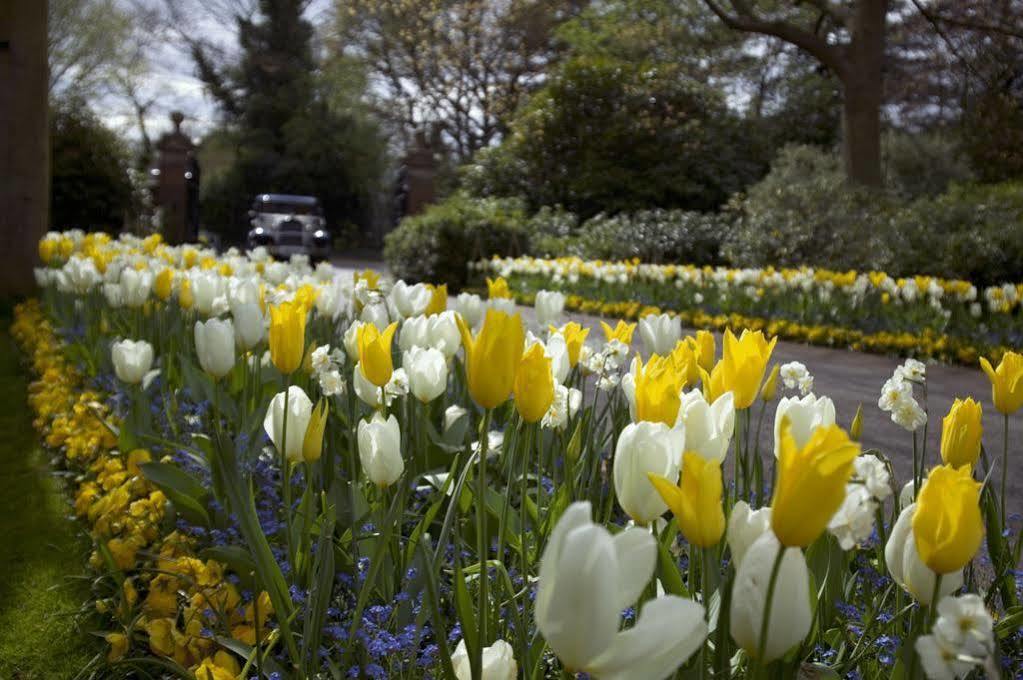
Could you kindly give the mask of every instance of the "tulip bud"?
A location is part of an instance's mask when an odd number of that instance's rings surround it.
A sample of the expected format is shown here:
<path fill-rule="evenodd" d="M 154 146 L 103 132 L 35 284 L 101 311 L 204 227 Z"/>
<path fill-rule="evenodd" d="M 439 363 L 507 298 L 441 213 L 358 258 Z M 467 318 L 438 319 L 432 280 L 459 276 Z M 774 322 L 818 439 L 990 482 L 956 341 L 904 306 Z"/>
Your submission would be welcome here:
<path fill-rule="evenodd" d="M 454 311 L 446 310 L 428 317 L 428 325 L 427 332 L 428 344 L 442 352 L 446 358 L 451 358 L 456 354 L 461 346 L 461 336 Z"/>
<path fill-rule="evenodd" d="M 551 368 L 551 360 L 545 356 L 543 347 L 539 344 L 534 344 L 523 355 L 517 370 L 514 386 L 515 407 L 522 419 L 528 423 L 537 422 L 546 414 L 554 399 L 554 384 Z"/>
<path fill-rule="evenodd" d="M 402 364 L 408 376 L 410 392 L 423 403 L 428 403 L 445 393 L 447 387 L 448 369 L 444 355 L 438 349 L 415 346 L 405 353 Z"/>
<path fill-rule="evenodd" d="M 638 355 L 634 358 L 629 373 L 622 378 L 622 388 L 630 404 L 630 412 L 635 422 L 659 422 L 671 427 L 679 422 L 681 399 L 680 393 L 684 385 L 684 376 L 678 372 L 669 358 L 653 355 L 645 366 Z"/>
<path fill-rule="evenodd" d="M 651 314 L 644 317 L 639 321 L 639 330 L 648 353 L 666 357 L 673 350 L 681 337 L 681 322 L 679 318 L 665 314 L 656 315 Z"/>
<path fill-rule="evenodd" d="M 502 276 L 492 280 L 487 276 L 486 281 L 488 289 L 488 299 L 511 299 L 512 295 L 506 280 Z"/>
<path fill-rule="evenodd" d="M 912 524 L 917 505 L 911 501 L 902 511 L 893 527 L 885 547 L 885 562 L 894 581 L 913 596 L 921 605 L 929 606 L 932 602 L 936 574 L 921 560 L 917 547 L 917 543 Z M 948 595 L 961 587 L 963 583 L 962 570 L 957 572 L 944 574 L 941 582 L 939 596 Z"/>
<path fill-rule="evenodd" d="M 514 656 L 514 651 L 511 645 L 503 640 L 497 640 L 493 645 L 483 648 L 482 657 L 481 680 L 516 680 L 518 668 Z M 457 680 L 472 680 L 471 666 L 464 638 L 459 643 L 451 659 Z"/>
<path fill-rule="evenodd" d="M 357 340 L 359 361 L 364 377 L 376 386 L 381 387 L 387 384 L 393 372 L 393 362 L 391 352 L 391 344 L 393 336 L 397 328 L 396 322 L 389 325 L 381 334 L 374 324 L 364 324 L 358 329 Z"/>
<path fill-rule="evenodd" d="M 270 402 L 264 421 L 264 429 L 277 450 L 289 460 L 296 463 L 302 461 L 305 436 L 312 416 L 312 402 L 304 391 L 299 386 L 290 386 L 287 392 L 278 393 Z M 285 412 L 285 401 L 287 401 L 287 412 Z M 285 421 L 287 430 L 285 434 Z"/>
<path fill-rule="evenodd" d="M 546 327 L 558 321 L 562 314 L 564 309 L 566 299 L 564 293 L 541 290 L 536 294 L 534 303 L 537 322 L 542 327 Z"/>
<path fill-rule="evenodd" d="M 137 271 L 133 269 L 125 269 L 122 273 L 120 282 L 125 304 L 128 308 L 138 309 L 147 301 L 153 284 L 153 274 L 148 271 Z"/>
<path fill-rule="evenodd" d="M 188 278 L 183 278 L 180 283 L 178 298 L 179 306 L 184 310 L 190 310 L 194 305 L 194 296 L 192 289 L 191 280 Z"/>
<path fill-rule="evenodd" d="M 698 330 L 695 338 L 696 352 L 696 356 L 698 364 L 701 368 L 709 373 L 715 364 L 716 354 L 716 341 L 713 333 L 706 330 Z"/>
<path fill-rule="evenodd" d="M 141 383 L 152 366 L 153 360 L 153 348 L 147 341 L 141 341 L 123 340 L 112 344 L 111 355 L 117 377 L 123 382 L 130 384 L 137 384 Z"/>
<path fill-rule="evenodd" d="M 194 328 L 195 345 L 200 365 L 204 371 L 215 379 L 222 378 L 230 372 L 235 362 L 235 337 L 233 325 L 230 320 L 222 320 L 213 318 L 204 322 L 196 321 Z"/>
<path fill-rule="evenodd" d="M 956 399 L 942 422 L 942 431 L 940 451 L 943 462 L 956 467 L 967 466 L 972 468 L 980 457 L 983 427 L 982 422 L 982 406 L 971 398 L 964 400 Z"/>
<path fill-rule="evenodd" d="M 980 508 L 980 491 L 982 483 L 974 480 L 969 465 L 957 469 L 947 466 L 939 466 L 932 470 L 920 490 L 912 520 L 912 525 L 917 550 L 923 562 L 936 573 L 943 574 L 959 571 L 973 559 L 981 544 L 984 533 L 984 526 Z"/>
<path fill-rule="evenodd" d="M 401 435 L 398 422 L 393 414 L 385 420 L 382 414 L 378 412 L 368 421 L 364 419 L 359 423 L 357 435 L 359 454 L 363 470 L 370 481 L 382 488 L 389 486 L 398 480 L 404 469 L 404 462 L 401 456 Z"/>
<path fill-rule="evenodd" d="M 398 342 L 399 348 L 404 352 L 416 347 L 428 347 L 432 345 L 429 335 L 429 319 L 425 316 L 421 315 L 404 319 L 401 325 Z"/>
<path fill-rule="evenodd" d="M 767 402 L 773 401 L 776 395 L 778 379 L 780 370 L 780 365 L 776 362 L 764 383 L 760 393 L 760 397 L 762 401 Z"/>
<path fill-rule="evenodd" d="M 850 427 L 850 438 L 854 441 L 861 441 L 863 422 L 863 415 L 862 404 L 858 404 L 857 410 Z"/>
<path fill-rule="evenodd" d="M 431 301 L 433 293 L 425 284 L 421 283 L 410 286 L 400 279 L 392 287 L 389 298 L 395 309 L 402 318 L 406 318 L 424 314 Z"/>
<path fill-rule="evenodd" d="M 322 451 L 323 438 L 328 416 L 328 402 L 324 399 L 320 399 L 316 406 L 312 411 L 303 439 L 302 458 L 307 464 L 311 464 L 320 458 Z"/>
<path fill-rule="evenodd" d="M 645 526 L 669 508 L 650 481 L 648 474 L 652 473 L 668 479 L 677 479 L 685 436 L 682 428 L 671 429 L 662 423 L 640 422 L 627 425 L 620 434 L 616 447 L 613 469 L 614 485 L 619 504 L 636 523 Z"/>

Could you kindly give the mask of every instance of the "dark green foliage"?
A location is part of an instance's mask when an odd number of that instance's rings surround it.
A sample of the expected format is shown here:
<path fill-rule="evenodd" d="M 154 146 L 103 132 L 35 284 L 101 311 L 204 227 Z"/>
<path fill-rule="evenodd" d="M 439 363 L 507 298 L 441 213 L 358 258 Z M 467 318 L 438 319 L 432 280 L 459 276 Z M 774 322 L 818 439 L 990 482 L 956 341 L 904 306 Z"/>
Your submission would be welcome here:
<path fill-rule="evenodd" d="M 559 204 L 583 217 L 655 207 L 712 210 L 758 175 L 758 164 L 749 152 L 752 142 L 746 130 L 725 106 L 722 95 L 683 75 L 677 67 L 595 58 L 575 58 L 562 64 L 511 123 L 511 133 L 501 147 L 481 153 L 476 164 L 466 171 L 468 191 L 482 195 L 516 195 L 524 197 L 531 208 Z"/>
<path fill-rule="evenodd" d="M 951 184 L 969 182 L 974 178 L 974 173 L 953 131 L 940 131 L 910 135 L 911 134 L 890 132 L 883 137 L 883 162 L 887 185 L 902 198 L 913 199 L 923 196 L 935 196 L 946 191 Z"/>
<path fill-rule="evenodd" d="M 397 277 L 410 281 L 427 281 L 438 284 L 446 283 L 455 290 L 465 285 L 468 277 L 467 263 L 493 255 L 517 256 L 528 252 L 529 234 L 525 225 L 527 218 L 520 200 L 495 198 L 475 199 L 459 193 L 427 209 L 423 214 L 406 218 L 385 239 L 384 255 L 392 273 Z"/>
<path fill-rule="evenodd" d="M 80 100 L 70 98 L 57 104 L 51 112 L 51 226 L 56 229 L 80 228 L 86 230 L 118 231 L 122 227 L 132 208 L 133 199 L 132 186 L 128 176 L 129 164 L 127 152 L 115 134 L 103 125 Z"/>

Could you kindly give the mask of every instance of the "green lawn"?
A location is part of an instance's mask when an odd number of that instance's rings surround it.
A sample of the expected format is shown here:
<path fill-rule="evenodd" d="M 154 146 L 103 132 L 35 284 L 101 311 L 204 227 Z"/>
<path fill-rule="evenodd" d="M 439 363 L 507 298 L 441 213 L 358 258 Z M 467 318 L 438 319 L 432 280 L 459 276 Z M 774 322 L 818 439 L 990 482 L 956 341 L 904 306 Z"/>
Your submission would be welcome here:
<path fill-rule="evenodd" d="M 39 446 L 26 399 L 27 378 L 19 363 L 19 354 L 9 334 L 9 313 L 0 318 L 0 488 L 0 545 L 5 553 L 0 561 L 0 678 L 15 680 L 72 678 L 104 647 L 101 641 L 81 629 L 76 615 L 88 595 L 88 583 L 74 576 L 85 574 L 89 545 L 78 525 L 68 519 L 71 509 L 60 483 L 51 475 L 46 455 Z"/>

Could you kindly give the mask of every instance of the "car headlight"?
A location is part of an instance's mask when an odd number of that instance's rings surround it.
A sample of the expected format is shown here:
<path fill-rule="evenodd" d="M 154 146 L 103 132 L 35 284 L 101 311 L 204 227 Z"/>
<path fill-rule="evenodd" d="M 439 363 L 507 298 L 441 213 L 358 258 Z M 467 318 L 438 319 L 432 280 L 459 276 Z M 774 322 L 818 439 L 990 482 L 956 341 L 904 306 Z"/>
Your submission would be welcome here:
<path fill-rule="evenodd" d="M 259 236 L 259 235 L 263 235 L 265 232 L 264 228 L 260 226 L 256 226 L 253 231 L 253 234 Z"/>

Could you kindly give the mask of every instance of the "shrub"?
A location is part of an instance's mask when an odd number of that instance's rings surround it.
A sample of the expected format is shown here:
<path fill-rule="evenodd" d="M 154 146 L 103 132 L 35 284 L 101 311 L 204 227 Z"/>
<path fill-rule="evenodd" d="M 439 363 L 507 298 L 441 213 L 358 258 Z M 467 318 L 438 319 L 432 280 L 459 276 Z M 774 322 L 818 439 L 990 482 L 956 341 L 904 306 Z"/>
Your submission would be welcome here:
<path fill-rule="evenodd" d="M 528 252 L 529 234 L 526 225 L 527 218 L 522 202 L 516 199 L 472 198 L 458 192 L 441 203 L 429 207 L 423 214 L 405 218 L 385 239 L 384 255 L 393 274 L 408 281 L 430 281 L 434 283 L 446 283 L 454 289 L 464 286 L 467 280 L 467 263 L 490 255 L 513 256 Z"/>
<path fill-rule="evenodd" d="M 968 182 L 973 179 L 973 172 L 956 139 L 947 134 L 931 133 L 911 135 L 903 133 L 889 132 L 883 139 L 883 154 L 887 181 L 892 190 L 902 197 L 913 199 L 923 196 L 935 196 L 946 191 L 951 184 Z"/>
<path fill-rule="evenodd" d="M 578 238 L 580 257 L 618 260 L 636 258 L 651 263 L 678 262 L 701 264 L 721 264 L 722 260 L 720 252 L 724 221 L 715 214 L 678 210 L 652 209 L 614 216 L 599 215 L 584 223 Z"/>

